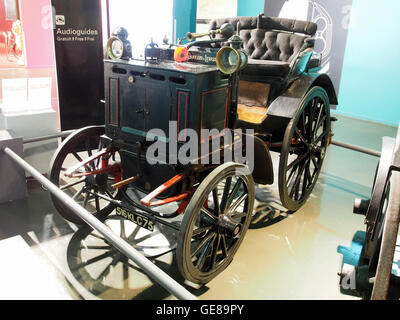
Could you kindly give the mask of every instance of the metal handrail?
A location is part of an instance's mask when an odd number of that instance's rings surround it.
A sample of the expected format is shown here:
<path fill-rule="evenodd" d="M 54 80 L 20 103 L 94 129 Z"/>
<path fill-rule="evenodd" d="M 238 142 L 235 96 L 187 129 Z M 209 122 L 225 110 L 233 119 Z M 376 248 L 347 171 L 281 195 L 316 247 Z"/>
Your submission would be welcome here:
<path fill-rule="evenodd" d="M 345 143 L 338 141 L 333 140 L 332 139 L 331 144 L 351 150 L 363 153 L 377 157 L 379 157 L 381 156 L 381 152 L 365 148 L 358 146 Z"/>
<path fill-rule="evenodd" d="M 376 157 L 380 157 L 381 156 L 381 152 L 358 146 L 349 144 L 342 142 L 334 140 L 333 141 L 332 139 L 331 144 L 351 150 L 371 155 Z M 62 138 L 66 137 L 76 131 L 74 130 L 67 130 L 69 131 L 65 131 L 50 135 L 40 137 L 25 139 L 23 140 L 23 144 L 25 144 L 43 141 L 58 138 Z"/>
<path fill-rule="evenodd" d="M 74 130 L 68 130 L 70 131 L 65 131 L 50 135 L 39 137 L 25 139 L 23 140 L 23 144 L 25 144 L 37 142 L 54 139 L 57 138 L 61 138 L 66 137 L 76 131 Z"/>
<path fill-rule="evenodd" d="M 135 263 L 141 268 L 155 281 L 164 287 L 168 291 L 179 299 L 186 300 L 198 300 L 196 297 L 181 285 L 134 248 L 127 242 L 114 233 L 104 224 L 96 218 L 84 208 L 78 204 L 34 168 L 31 166 L 10 149 L 7 147 L 2 150 L 7 156 L 29 173 L 38 181 L 43 185 L 66 206 L 70 209 L 90 226 L 97 231 L 123 254 Z"/>

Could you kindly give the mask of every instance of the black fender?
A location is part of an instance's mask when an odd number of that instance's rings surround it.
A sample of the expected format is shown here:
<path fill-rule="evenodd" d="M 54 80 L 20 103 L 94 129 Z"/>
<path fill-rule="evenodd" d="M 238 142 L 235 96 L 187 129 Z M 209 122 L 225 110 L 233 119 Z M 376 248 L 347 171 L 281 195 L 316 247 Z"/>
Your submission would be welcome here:
<path fill-rule="evenodd" d="M 328 95 L 329 99 L 331 105 L 337 105 L 338 101 L 334 86 L 330 77 L 326 74 L 311 73 L 309 74 L 304 74 L 293 82 L 281 95 L 272 102 L 268 109 L 267 113 L 269 116 L 273 116 L 287 118 L 293 118 L 299 107 L 303 98 L 312 87 L 317 86 L 324 88 Z"/>
<path fill-rule="evenodd" d="M 274 180 L 273 164 L 270 152 L 268 147 L 263 140 L 258 137 L 254 135 L 254 133 L 245 132 L 240 129 L 235 130 L 231 130 L 232 136 L 237 138 L 233 140 L 235 143 L 231 145 L 232 150 L 241 150 L 233 145 L 242 146 L 242 156 L 244 151 L 246 151 L 246 159 L 245 159 L 253 177 L 255 183 L 265 185 L 269 185 L 273 184 Z M 254 148 L 250 154 L 248 154 L 247 143 L 252 143 Z M 240 137 L 240 140 L 236 139 Z M 219 149 L 218 152 L 222 152 Z"/>
<path fill-rule="evenodd" d="M 265 143 L 258 137 L 254 137 L 254 169 L 252 173 L 254 181 L 259 184 L 267 185 L 273 184 L 274 180 L 273 167 L 271 156 L 269 149 Z"/>

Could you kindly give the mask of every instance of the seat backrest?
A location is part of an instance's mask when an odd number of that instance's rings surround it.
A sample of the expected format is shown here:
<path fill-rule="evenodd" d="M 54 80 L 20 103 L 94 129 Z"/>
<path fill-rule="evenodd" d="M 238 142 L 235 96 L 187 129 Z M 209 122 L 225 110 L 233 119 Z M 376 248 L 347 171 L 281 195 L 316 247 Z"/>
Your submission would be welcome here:
<path fill-rule="evenodd" d="M 269 60 L 288 62 L 290 63 L 297 55 L 307 37 L 314 36 L 317 30 L 317 25 L 312 22 L 290 19 L 267 17 L 261 15 L 252 17 L 223 18 L 212 20 L 210 24 L 210 30 L 218 30 L 224 23 L 230 23 L 234 25 L 236 30 L 237 23 L 240 22 L 240 35 L 243 40 L 243 45 L 245 50 L 248 54 L 250 59 Z M 222 47 L 227 43 L 214 43 L 213 47 Z"/>

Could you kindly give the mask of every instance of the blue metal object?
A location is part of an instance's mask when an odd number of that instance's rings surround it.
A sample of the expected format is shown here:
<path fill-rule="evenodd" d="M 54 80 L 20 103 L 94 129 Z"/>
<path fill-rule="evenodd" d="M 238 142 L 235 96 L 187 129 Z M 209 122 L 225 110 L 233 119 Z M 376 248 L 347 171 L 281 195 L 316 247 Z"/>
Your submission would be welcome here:
<path fill-rule="evenodd" d="M 344 264 L 348 264 L 354 266 L 358 266 L 365 240 L 367 234 L 363 231 L 357 231 L 352 240 L 351 246 L 349 247 L 342 246 L 338 246 L 337 251 L 338 253 L 343 255 L 342 265 Z"/>

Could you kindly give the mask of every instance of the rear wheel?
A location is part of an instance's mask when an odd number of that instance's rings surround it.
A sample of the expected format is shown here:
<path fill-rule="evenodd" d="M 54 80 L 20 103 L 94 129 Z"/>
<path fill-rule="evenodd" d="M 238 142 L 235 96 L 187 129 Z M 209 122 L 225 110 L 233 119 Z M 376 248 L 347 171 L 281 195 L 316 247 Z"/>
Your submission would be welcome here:
<path fill-rule="evenodd" d="M 208 282 L 220 273 L 230 264 L 242 241 L 249 226 L 254 205 L 254 181 L 246 166 L 234 163 L 226 163 L 216 168 L 204 179 L 195 192 L 186 209 L 179 234 L 176 254 L 178 267 L 183 277 L 195 283 L 203 284 Z"/>
<path fill-rule="evenodd" d="M 307 200 L 313 189 L 319 176 L 330 138 L 331 129 L 330 122 L 330 105 L 328 96 L 325 90 L 320 87 L 313 87 L 306 95 L 303 99 L 298 111 L 288 125 L 286 129 L 281 150 L 279 166 L 279 176 L 278 178 L 280 198 L 283 206 L 290 210 L 297 210 Z"/>
<path fill-rule="evenodd" d="M 90 175 L 91 172 L 100 168 L 101 158 L 80 168 L 76 171 L 84 175 L 80 177 L 69 177 L 65 175 L 66 170 L 105 148 L 100 142 L 100 136 L 104 134 L 104 126 L 94 126 L 81 129 L 70 135 L 59 147 L 53 157 L 50 164 L 50 180 L 63 191 L 73 198 L 72 199 L 81 205 L 99 219 L 103 219 L 112 212 L 115 207 L 111 202 L 105 199 L 115 199 L 118 193 L 111 187 L 115 182 L 113 173 L 103 173 Z M 58 212 L 66 219 L 74 223 L 80 224 L 84 223 L 77 215 L 57 198 L 52 195 L 51 197 L 54 205 Z M 109 160 L 109 165 L 118 161 L 115 154 Z"/>

